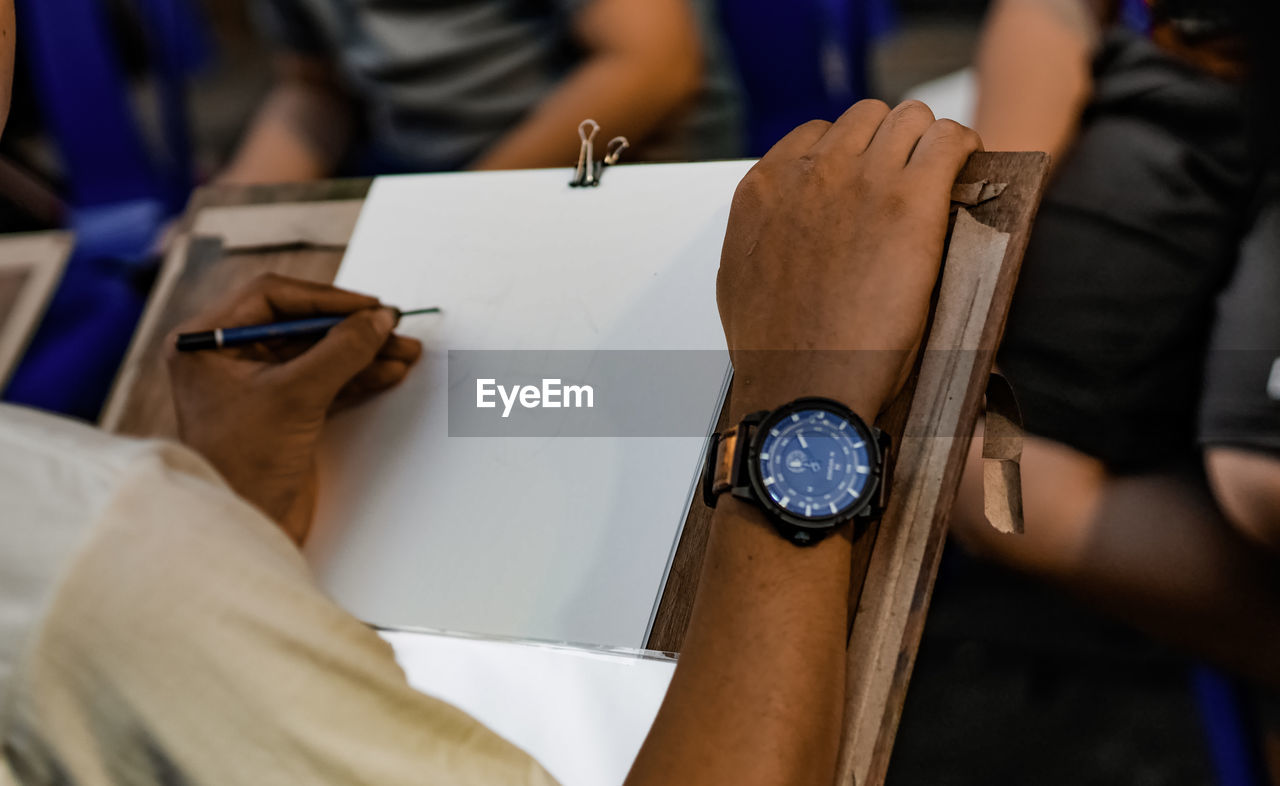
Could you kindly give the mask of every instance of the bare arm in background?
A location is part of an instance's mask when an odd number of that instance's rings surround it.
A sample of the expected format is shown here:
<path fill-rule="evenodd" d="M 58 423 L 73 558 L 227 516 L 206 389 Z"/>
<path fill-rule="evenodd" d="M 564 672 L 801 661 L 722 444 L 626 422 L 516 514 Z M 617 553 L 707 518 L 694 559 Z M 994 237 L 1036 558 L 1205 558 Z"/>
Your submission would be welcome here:
<path fill-rule="evenodd" d="M 332 175 L 350 143 L 353 130 L 351 103 L 341 88 L 331 65 L 322 59 L 290 54 L 277 57 L 276 83 L 264 101 L 231 162 L 219 178 L 220 182 L 234 184 L 296 182 L 322 179 Z"/>
<path fill-rule="evenodd" d="M 1105 20 L 1111 15 L 1110 3 L 1085 0 L 998 0 L 993 4 L 982 37 L 977 58 L 978 92 L 975 126 L 988 148 L 996 150 L 1049 152 L 1056 162 L 1069 147 L 1076 132 L 1080 117 L 1092 93 L 1091 61 Z"/>
<path fill-rule="evenodd" d="M 574 35 L 587 56 L 546 100 L 474 162 L 477 169 L 512 169 L 570 165 L 577 159 L 578 143 L 574 130 L 585 117 L 599 121 L 608 137 L 627 135 L 633 143 L 651 133 L 667 117 L 693 97 L 700 85 L 703 57 L 698 27 L 688 0 L 592 0 L 574 20 Z"/>

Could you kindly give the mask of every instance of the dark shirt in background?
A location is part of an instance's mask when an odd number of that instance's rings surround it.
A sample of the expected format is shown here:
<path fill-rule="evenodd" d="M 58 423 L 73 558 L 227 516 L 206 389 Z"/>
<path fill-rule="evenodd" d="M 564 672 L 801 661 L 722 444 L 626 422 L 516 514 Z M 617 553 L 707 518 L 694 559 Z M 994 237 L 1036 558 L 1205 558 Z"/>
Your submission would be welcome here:
<path fill-rule="evenodd" d="M 1140 471 L 1197 450 L 1205 384 L 1204 371 L 1220 295 L 1232 279 L 1257 210 L 1259 165 L 1251 139 L 1246 89 L 1205 74 L 1135 33 L 1118 29 L 1110 33 L 1095 63 L 1095 95 L 1082 120 L 1079 136 L 1048 190 L 1030 242 L 998 361 L 1018 392 L 1028 430 L 1103 460 L 1115 471 Z M 1258 311 L 1250 324 L 1267 324 L 1268 311 Z"/>

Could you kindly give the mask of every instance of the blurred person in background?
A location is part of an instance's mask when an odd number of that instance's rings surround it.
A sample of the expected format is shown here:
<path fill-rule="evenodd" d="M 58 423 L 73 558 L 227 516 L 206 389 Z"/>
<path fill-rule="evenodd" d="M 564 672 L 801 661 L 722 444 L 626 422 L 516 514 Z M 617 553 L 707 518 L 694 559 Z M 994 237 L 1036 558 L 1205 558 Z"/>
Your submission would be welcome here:
<path fill-rule="evenodd" d="M 618 135 L 630 137 L 635 157 L 647 160 L 698 160 L 733 157 L 741 153 L 741 113 L 735 80 L 714 25 L 713 0 L 559 0 L 537 3 L 502 0 L 361 3 L 350 0 L 254 0 L 253 9 L 277 50 L 276 81 L 221 179 L 233 183 L 300 181 L 329 177 L 341 171 L 368 174 L 466 169 L 512 169 L 571 165 L 578 156 L 577 125 L 589 117 L 602 125 L 601 142 Z"/>
<path fill-rule="evenodd" d="M 1018 393 L 1028 435 L 1022 459 L 1026 532 L 1021 538 L 1001 535 L 983 521 L 981 440 L 975 441 L 953 519 L 954 532 L 974 550 L 1022 570 L 1046 577 L 1146 631 L 1280 691 L 1280 293 L 1280 195 L 1272 151 L 1280 75 L 1266 46 L 1248 47 L 1248 31 L 1276 30 L 1270 1 L 1238 8 L 1233 3 L 1159 0 L 1152 5 L 1150 34 L 1115 25 L 1115 4 L 1082 0 L 999 0 L 990 13 L 980 52 L 977 127 L 990 149 L 1051 151 L 1057 168 L 1032 236 L 998 361 Z"/>

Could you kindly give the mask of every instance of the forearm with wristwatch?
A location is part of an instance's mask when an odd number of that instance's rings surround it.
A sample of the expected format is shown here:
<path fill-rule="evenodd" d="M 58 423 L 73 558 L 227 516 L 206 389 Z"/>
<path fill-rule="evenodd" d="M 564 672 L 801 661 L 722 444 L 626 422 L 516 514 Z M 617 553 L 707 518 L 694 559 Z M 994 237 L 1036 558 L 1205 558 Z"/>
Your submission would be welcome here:
<path fill-rule="evenodd" d="M 829 784 L 834 780 L 844 709 L 852 545 L 864 526 L 883 511 L 892 452 L 887 438 L 870 425 L 903 382 L 920 343 L 945 241 L 950 189 L 965 161 L 981 145 L 975 134 L 910 103 L 891 111 L 878 101 L 855 105 L 836 124 L 810 122 L 777 144 L 744 179 L 733 202 L 717 286 L 717 298 L 735 370 L 728 428 L 711 440 L 702 480 L 707 503 L 715 507 L 696 598 L 672 684 L 626 784 Z"/>

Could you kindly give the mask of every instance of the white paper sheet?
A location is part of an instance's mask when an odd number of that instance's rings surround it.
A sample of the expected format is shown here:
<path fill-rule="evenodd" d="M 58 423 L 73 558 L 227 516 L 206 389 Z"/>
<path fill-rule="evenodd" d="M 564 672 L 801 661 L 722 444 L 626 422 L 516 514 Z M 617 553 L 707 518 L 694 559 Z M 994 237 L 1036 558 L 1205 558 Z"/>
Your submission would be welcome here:
<path fill-rule="evenodd" d="M 715 279 L 732 193 L 751 162 L 611 167 L 597 189 L 569 189 L 567 170 L 393 177 L 374 182 L 336 284 L 370 293 L 400 307 L 442 306 L 443 316 L 406 320 L 402 330 L 425 341 L 425 357 L 400 388 L 336 420 L 322 457 L 320 506 L 306 552 L 322 583 L 346 608 L 370 623 L 611 646 L 642 648 L 694 487 L 706 439 L 721 405 L 730 367 L 715 302 Z M 449 438 L 447 410 L 447 351 L 458 350 L 698 349 L 722 353 L 689 399 L 707 413 L 704 436 L 657 438 Z"/>
<path fill-rule="evenodd" d="M 655 718 L 674 671 L 674 662 L 568 648 L 400 631 L 380 634 L 392 645 L 412 687 L 458 707 L 538 760 L 563 786 L 621 786 Z"/>

